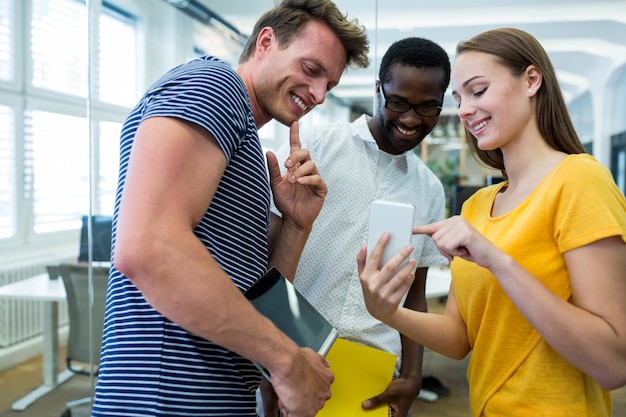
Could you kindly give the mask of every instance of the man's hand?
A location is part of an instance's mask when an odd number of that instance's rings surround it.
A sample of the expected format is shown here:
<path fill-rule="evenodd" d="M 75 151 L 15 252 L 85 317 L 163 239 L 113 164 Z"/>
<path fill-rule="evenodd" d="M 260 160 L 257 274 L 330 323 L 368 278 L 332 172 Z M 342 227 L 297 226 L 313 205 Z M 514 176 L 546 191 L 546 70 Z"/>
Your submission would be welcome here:
<path fill-rule="evenodd" d="M 302 229 L 310 228 L 321 209 L 327 192 L 327 187 L 320 175 L 315 164 L 310 158 L 309 150 L 301 149 L 299 137 L 298 121 L 290 125 L 290 142 L 291 152 L 285 164 L 287 170 L 285 175 L 281 175 L 276 155 L 269 151 L 266 156 L 270 175 L 270 182 L 276 206 L 283 216 L 283 221 L 289 220 Z"/>
<path fill-rule="evenodd" d="M 382 393 L 363 402 L 362 407 L 365 409 L 372 409 L 384 406 L 389 406 L 392 408 L 394 417 L 406 417 L 411 407 L 419 392 L 420 387 L 420 383 L 412 379 L 398 378 L 391 381 L 387 388 Z"/>
<path fill-rule="evenodd" d="M 331 395 L 330 386 L 335 379 L 329 368 L 329 364 L 324 357 L 309 348 L 300 348 L 290 372 L 283 376 L 275 372 L 271 373 L 271 382 L 279 401 L 279 407 L 283 417 L 314 417 Z"/>

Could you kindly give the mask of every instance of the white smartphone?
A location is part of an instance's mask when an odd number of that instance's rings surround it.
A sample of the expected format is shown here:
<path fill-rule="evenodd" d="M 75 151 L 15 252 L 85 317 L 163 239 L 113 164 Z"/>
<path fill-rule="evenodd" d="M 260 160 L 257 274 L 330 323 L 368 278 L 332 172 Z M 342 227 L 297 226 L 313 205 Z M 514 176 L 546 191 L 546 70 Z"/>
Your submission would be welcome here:
<path fill-rule="evenodd" d="M 384 251 L 379 267 L 383 266 L 405 246 L 411 243 L 412 232 L 414 213 L 414 206 L 411 204 L 380 200 L 375 200 L 371 204 L 367 246 L 367 258 L 376 245 L 379 239 L 384 232 L 390 232 L 390 239 Z M 408 257 L 401 265 L 404 266 L 408 261 Z"/>

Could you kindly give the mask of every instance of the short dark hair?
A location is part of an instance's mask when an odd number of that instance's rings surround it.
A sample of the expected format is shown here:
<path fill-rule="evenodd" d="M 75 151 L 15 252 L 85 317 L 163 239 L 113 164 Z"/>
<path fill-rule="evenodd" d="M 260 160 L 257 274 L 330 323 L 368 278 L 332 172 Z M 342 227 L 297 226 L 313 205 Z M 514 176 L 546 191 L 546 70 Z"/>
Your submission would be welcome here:
<path fill-rule="evenodd" d="M 390 77 L 389 70 L 395 64 L 399 64 L 419 68 L 437 68 L 442 70 L 444 76 L 441 81 L 441 87 L 444 92 L 447 89 L 450 79 L 451 68 L 449 56 L 441 46 L 430 40 L 418 37 L 410 37 L 394 42 L 387 50 L 382 59 L 379 71 L 379 80 L 383 83 L 389 82 Z"/>
<path fill-rule="evenodd" d="M 272 27 L 275 31 L 278 42 L 282 49 L 287 47 L 290 43 L 310 21 L 316 21 L 326 25 L 335 33 L 346 50 L 347 54 L 347 66 L 366 68 L 369 64 L 369 43 L 365 28 L 359 24 L 357 19 L 348 20 L 347 15 L 343 15 L 331 0 L 283 0 L 279 5 L 265 13 L 257 22 L 240 56 L 239 63 L 243 63 L 253 56 L 256 46 L 256 40 L 261 30 L 265 27 Z"/>

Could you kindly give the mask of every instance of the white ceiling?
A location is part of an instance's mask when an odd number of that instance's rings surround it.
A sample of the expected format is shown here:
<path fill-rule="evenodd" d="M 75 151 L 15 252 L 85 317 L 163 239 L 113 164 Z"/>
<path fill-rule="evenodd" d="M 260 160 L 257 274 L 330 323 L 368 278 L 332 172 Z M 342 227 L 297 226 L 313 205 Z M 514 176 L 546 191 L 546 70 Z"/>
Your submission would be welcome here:
<path fill-rule="evenodd" d="M 349 70 L 343 77 L 339 86 L 332 90 L 333 95 L 346 101 L 370 108 L 373 96 L 375 75 L 381 56 L 392 42 L 407 36 L 426 37 L 438 43 L 447 50 L 453 62 L 456 43 L 488 29 L 504 26 L 516 27 L 530 32 L 542 43 L 548 52 L 556 69 L 567 100 L 571 100 L 590 89 L 604 87 L 626 64 L 626 0 L 473 0 L 432 0 L 428 2 L 416 0 L 335 0 L 337 6 L 351 18 L 356 18 L 367 28 L 371 44 L 370 50 L 372 63 L 367 70 Z M 253 24 L 262 13 L 274 6 L 274 0 L 201 0 L 204 5 L 247 35 L 251 32 Z M 452 105 L 448 96 L 445 102 Z"/>

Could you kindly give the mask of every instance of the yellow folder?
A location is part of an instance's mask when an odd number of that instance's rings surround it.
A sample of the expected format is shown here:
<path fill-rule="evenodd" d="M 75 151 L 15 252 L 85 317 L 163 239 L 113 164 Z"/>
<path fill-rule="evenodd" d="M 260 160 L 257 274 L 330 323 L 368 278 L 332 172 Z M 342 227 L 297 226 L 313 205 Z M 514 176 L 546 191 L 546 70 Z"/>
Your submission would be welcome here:
<path fill-rule="evenodd" d="M 384 391 L 392 379 L 396 361 L 396 355 L 344 339 L 338 338 L 334 343 L 326 357 L 330 364 L 330 368 L 336 378 L 331 386 L 331 397 L 317 415 L 317 417 L 350 417 L 355 416 L 388 417 L 388 407 L 380 407 L 373 410 L 364 410 L 361 406 L 362 402 Z"/>

